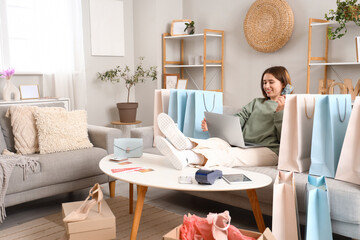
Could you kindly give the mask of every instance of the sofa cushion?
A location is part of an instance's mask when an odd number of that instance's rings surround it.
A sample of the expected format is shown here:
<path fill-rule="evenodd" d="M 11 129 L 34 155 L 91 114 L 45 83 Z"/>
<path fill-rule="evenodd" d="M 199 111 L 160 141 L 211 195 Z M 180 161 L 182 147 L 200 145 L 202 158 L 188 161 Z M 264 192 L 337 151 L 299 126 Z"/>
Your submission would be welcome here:
<path fill-rule="evenodd" d="M 15 167 L 10 178 L 7 194 L 11 194 L 41 187 L 54 185 L 54 184 L 70 182 L 85 178 L 103 174 L 98 165 L 100 160 L 108 154 L 106 150 L 101 148 L 93 148 L 62 152 L 42 155 L 38 154 L 32 154 L 27 156 L 39 157 L 40 167 L 40 172 L 34 173 L 30 171 L 26 180 L 23 180 L 23 169 L 19 167 Z"/>
<path fill-rule="evenodd" d="M 3 136 L 6 143 L 6 148 L 10 151 L 15 152 L 14 136 L 12 131 L 11 122 L 10 118 L 6 118 L 6 113 L 9 108 L 9 106 L 0 106 L 0 123 Z M 41 107 L 63 107 L 64 109 L 64 103 L 62 102 L 57 102 L 55 103 L 46 103 L 30 104 L 27 106 L 36 106 L 34 105 Z M 0 138 L 0 143 L 1 141 L 1 136 Z"/>
<path fill-rule="evenodd" d="M 53 109 L 43 108 L 38 108 L 35 113 L 36 125 L 38 130 L 39 148 L 41 154 L 74 150 L 79 149 L 89 148 L 93 146 L 88 137 L 87 126 L 87 118 L 85 110 L 79 110 L 70 112 L 64 111 L 54 111 Z"/>

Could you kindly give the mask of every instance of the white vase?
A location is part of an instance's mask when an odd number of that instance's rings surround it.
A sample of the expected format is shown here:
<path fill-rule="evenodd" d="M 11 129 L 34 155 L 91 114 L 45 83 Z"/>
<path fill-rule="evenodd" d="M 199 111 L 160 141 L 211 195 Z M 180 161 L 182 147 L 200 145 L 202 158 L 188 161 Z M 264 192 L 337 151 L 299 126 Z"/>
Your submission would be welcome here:
<path fill-rule="evenodd" d="M 3 89 L 3 99 L 6 101 L 10 101 L 11 99 L 11 95 L 14 94 L 14 100 L 20 100 L 20 92 L 18 88 L 12 83 L 10 79 L 7 79 L 5 85 Z"/>

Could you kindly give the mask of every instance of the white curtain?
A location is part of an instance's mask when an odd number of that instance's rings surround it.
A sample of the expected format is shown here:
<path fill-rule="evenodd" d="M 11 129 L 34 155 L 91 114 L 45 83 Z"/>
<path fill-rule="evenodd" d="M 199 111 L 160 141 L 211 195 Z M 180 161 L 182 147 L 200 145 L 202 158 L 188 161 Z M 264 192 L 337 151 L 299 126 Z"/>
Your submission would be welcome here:
<path fill-rule="evenodd" d="M 43 58 L 43 64 L 42 68 L 44 73 L 43 87 L 45 96 L 68 97 L 71 101 L 72 109 L 81 109 L 85 108 L 86 102 L 86 89 L 85 66 L 83 40 L 82 11 L 81 0 L 37 0 L 38 3 L 36 7 L 38 11 L 38 22 L 41 27 L 38 31 L 39 40 L 42 51 Z"/>
<path fill-rule="evenodd" d="M 7 20 L 6 1 L 4 0 L 0 0 L 0 68 L 1 70 L 9 67 L 9 48 L 8 39 Z"/>

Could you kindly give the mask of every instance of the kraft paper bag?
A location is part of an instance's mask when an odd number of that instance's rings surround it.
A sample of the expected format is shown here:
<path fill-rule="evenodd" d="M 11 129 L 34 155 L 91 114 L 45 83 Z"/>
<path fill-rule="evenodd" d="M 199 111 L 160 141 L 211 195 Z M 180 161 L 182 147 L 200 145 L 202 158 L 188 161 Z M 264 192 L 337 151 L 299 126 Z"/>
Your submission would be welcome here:
<path fill-rule="evenodd" d="M 222 114 L 223 112 L 223 99 L 222 92 L 208 91 L 202 91 L 195 91 L 187 93 L 187 98 L 185 114 L 184 125 L 183 132 L 185 136 L 200 139 L 205 139 L 209 138 L 208 132 L 203 132 L 201 128 L 201 123 L 204 118 L 204 111 L 211 112 Z"/>
<path fill-rule="evenodd" d="M 316 95 L 306 94 L 302 94 L 298 95 L 286 95 L 286 101 L 283 116 L 283 122 L 282 126 L 280 147 L 279 154 L 278 169 L 297 172 L 303 172 L 309 170 L 311 159 L 311 144 L 313 124 L 313 119 L 315 107 L 315 99 Z"/>
<path fill-rule="evenodd" d="M 166 113 L 168 112 L 169 98 L 170 94 L 170 90 L 166 89 L 162 89 L 158 90 L 155 90 L 154 95 L 154 123 L 153 127 L 154 131 L 154 137 L 159 136 L 163 136 L 158 126 L 157 120 L 157 116 L 161 113 L 163 112 Z M 155 142 L 154 145 L 155 147 Z"/>
<path fill-rule="evenodd" d="M 340 94 L 338 95 L 320 95 L 316 96 L 316 101 L 314 118 L 312 139 L 311 152 L 311 162 L 309 174 L 323 176 L 334 178 L 336 172 L 343 143 L 351 112 L 351 95 Z"/>
<path fill-rule="evenodd" d="M 337 170 L 335 178 L 341 180 L 348 182 L 354 183 L 360 185 L 360 136 L 360 97 L 356 97 L 353 108 L 350 118 L 345 137 L 341 153 Z"/>
<path fill-rule="evenodd" d="M 306 240 L 332 240 L 332 233 L 330 211 L 328 197 L 328 192 L 326 184 L 325 177 L 323 176 L 317 178 L 309 175 L 308 178 L 308 182 L 306 186 L 307 198 L 307 213 L 306 236 Z"/>
<path fill-rule="evenodd" d="M 275 180 L 273 188 L 273 201 L 272 224 L 272 230 L 273 234 L 277 240 L 294 240 L 301 239 L 300 234 L 298 216 L 295 181 L 293 172 L 285 172 L 279 171 Z"/>

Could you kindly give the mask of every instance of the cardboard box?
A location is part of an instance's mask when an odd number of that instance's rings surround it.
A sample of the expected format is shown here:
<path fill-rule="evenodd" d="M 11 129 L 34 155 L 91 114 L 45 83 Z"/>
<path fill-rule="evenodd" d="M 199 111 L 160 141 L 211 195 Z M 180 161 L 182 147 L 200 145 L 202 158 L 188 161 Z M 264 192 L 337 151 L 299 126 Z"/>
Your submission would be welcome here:
<path fill-rule="evenodd" d="M 266 228 L 265 232 L 264 230 L 264 234 L 262 234 L 258 232 L 251 231 L 240 229 L 239 229 L 242 234 L 249 237 L 252 237 L 259 240 L 275 240 L 269 228 Z M 182 225 L 179 226 L 173 229 L 165 235 L 163 236 L 163 240 L 180 240 L 180 228 Z"/>
<path fill-rule="evenodd" d="M 116 238 L 116 222 L 115 217 L 107 203 L 103 199 L 101 207 L 101 215 L 97 210 L 97 206 L 92 208 L 90 211 L 87 219 L 78 222 L 64 223 L 67 236 L 69 240 L 81 240 L 85 239 L 90 240 L 107 240 Z M 62 210 L 63 218 L 69 214 L 74 210 L 78 209 L 84 201 L 79 201 L 77 202 L 62 203 Z"/>

